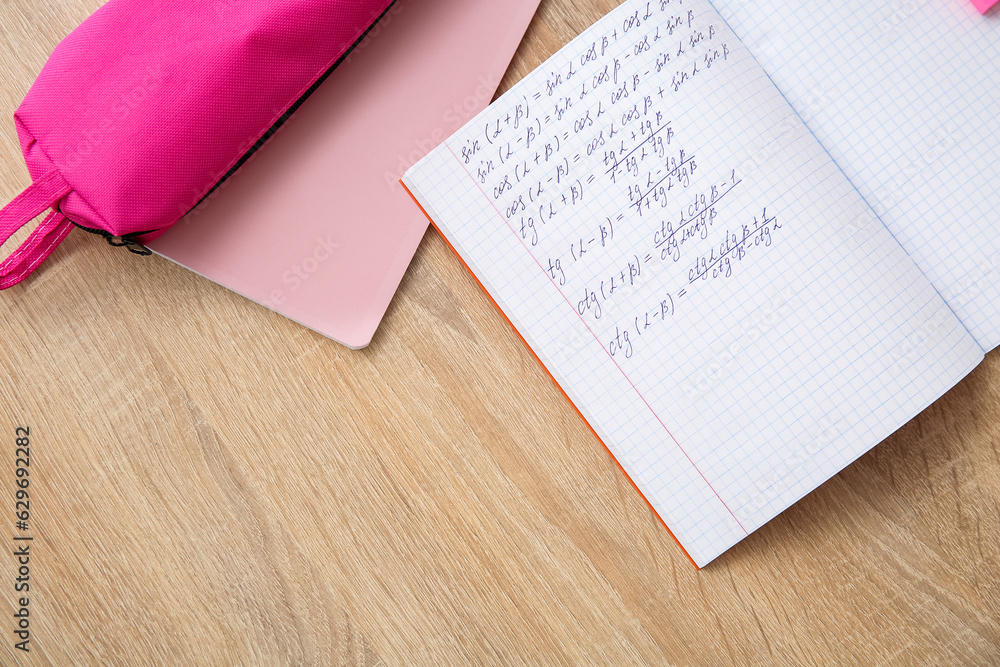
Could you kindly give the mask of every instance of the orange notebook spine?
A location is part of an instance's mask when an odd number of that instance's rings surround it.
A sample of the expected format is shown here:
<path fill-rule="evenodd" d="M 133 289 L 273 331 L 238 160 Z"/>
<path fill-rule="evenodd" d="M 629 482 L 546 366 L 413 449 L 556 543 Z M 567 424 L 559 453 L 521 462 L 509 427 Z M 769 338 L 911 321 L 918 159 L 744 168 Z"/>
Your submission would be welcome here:
<path fill-rule="evenodd" d="M 499 306 L 492 296 L 434 221 L 408 187 L 400 180 L 402 186 L 452 251 L 514 331 L 531 354 L 536 360 L 580 417 L 601 444 L 632 486 L 697 570 L 701 569 L 674 534 L 605 443 L 556 379 Z"/>

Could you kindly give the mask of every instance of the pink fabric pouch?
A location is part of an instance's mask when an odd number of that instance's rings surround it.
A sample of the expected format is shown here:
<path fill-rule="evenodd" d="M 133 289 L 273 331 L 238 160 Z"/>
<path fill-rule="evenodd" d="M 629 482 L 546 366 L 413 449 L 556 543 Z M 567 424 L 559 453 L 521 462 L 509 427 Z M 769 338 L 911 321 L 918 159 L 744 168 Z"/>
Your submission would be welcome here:
<path fill-rule="evenodd" d="M 59 43 L 15 114 L 16 129 L 33 184 L 0 211 L 0 244 L 28 222 L 50 209 L 48 216 L 0 266 L 0 290 L 16 284 L 30 274 L 76 226 L 140 254 L 150 253 L 142 244 L 166 230 L 235 171 L 290 115 L 351 50 L 392 3 L 387 0 L 111 0 Z"/>

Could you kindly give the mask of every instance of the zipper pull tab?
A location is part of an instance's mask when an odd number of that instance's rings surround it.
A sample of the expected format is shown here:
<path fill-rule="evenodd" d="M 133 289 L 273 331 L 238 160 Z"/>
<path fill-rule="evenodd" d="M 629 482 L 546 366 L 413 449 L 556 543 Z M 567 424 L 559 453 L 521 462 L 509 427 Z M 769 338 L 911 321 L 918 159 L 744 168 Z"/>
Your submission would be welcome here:
<path fill-rule="evenodd" d="M 125 247 L 131 252 L 138 255 L 147 256 L 151 255 L 152 251 L 147 247 L 141 244 L 133 239 L 122 236 L 107 236 L 107 241 L 109 245 L 117 247 Z"/>

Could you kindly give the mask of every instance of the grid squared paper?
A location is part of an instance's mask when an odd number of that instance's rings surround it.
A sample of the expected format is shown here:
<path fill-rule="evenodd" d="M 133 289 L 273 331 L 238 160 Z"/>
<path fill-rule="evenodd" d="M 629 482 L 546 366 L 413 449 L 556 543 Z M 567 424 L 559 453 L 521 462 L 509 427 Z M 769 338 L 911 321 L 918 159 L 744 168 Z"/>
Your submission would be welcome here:
<path fill-rule="evenodd" d="M 933 401 L 983 359 L 982 350 L 805 126 L 745 48 L 706 1 L 649 3 L 629 0 L 582 34 L 410 170 L 403 181 L 584 416 L 698 566 L 706 564 L 883 439 Z"/>
<path fill-rule="evenodd" d="M 996 118 L 1000 105 L 1000 13 L 981 16 L 968 2 L 956 0 L 912 0 L 875 3 L 852 0 L 830 3 L 778 0 L 716 0 L 715 5 L 814 133 L 986 351 L 1000 345 L 1000 137 Z"/>

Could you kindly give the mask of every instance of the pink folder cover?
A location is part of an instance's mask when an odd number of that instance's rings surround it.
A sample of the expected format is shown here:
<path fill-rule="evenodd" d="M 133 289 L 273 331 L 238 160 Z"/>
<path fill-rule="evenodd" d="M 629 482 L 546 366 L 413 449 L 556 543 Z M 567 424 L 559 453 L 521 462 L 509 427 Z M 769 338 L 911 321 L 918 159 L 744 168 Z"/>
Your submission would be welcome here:
<path fill-rule="evenodd" d="M 501 6 L 487 0 L 399 0 L 354 52 L 251 159 L 213 195 L 150 246 L 157 253 L 354 349 L 369 344 L 427 227 L 427 221 L 398 182 L 405 170 L 488 105 L 540 0 L 509 0 Z"/>

